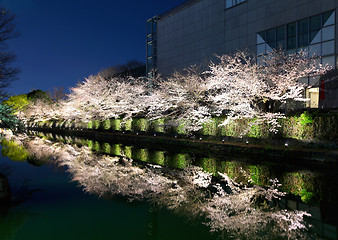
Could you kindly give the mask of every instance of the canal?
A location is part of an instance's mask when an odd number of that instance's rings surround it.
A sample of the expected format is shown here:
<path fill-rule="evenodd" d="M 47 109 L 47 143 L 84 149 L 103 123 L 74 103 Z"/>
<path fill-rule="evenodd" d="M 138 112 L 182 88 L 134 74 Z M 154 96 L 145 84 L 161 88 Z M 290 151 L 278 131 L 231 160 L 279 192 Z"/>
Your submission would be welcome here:
<path fill-rule="evenodd" d="M 28 136 L 17 136 L 12 139 L 3 139 L 1 144 L 0 173 L 0 239 L 10 240 L 51 239 L 295 239 L 337 239 L 338 171 L 336 166 L 294 164 L 272 161 L 262 156 L 261 159 L 246 157 L 221 156 L 205 151 L 162 144 L 157 146 L 118 140 L 109 142 L 31 131 Z"/>

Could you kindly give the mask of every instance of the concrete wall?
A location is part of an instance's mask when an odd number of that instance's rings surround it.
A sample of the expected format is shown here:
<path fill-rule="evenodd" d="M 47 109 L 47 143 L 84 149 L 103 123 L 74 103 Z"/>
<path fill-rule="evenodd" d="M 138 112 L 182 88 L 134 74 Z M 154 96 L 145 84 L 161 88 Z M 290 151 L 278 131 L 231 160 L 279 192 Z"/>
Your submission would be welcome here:
<path fill-rule="evenodd" d="M 171 72 L 193 64 L 204 64 L 208 62 L 212 59 L 214 54 L 224 52 L 225 40 L 224 31 L 224 16 L 225 2 L 218 0 L 201 0 L 193 5 L 159 21 L 158 24 L 158 37 L 157 41 L 158 51 L 158 69 L 161 74 L 170 74 Z"/>
<path fill-rule="evenodd" d="M 164 14 L 158 23 L 158 39 L 157 43 L 158 53 L 158 72 L 163 75 L 168 75 L 175 71 L 194 64 L 201 65 L 207 65 L 210 60 L 216 60 L 215 54 L 219 54 L 229 53 L 241 49 L 246 49 L 255 54 L 256 52 L 256 45 L 257 33 L 266 30 L 306 18 L 331 10 L 338 9 L 338 0 L 250 0 L 231 8 L 225 9 L 225 0 L 196 0 L 191 4 L 180 9 L 179 7 L 169 14 Z M 338 55 L 338 41 L 335 41 L 335 48 L 336 55 Z M 337 23 L 335 34 L 338 40 Z M 338 14 L 336 10 L 336 19 Z"/>

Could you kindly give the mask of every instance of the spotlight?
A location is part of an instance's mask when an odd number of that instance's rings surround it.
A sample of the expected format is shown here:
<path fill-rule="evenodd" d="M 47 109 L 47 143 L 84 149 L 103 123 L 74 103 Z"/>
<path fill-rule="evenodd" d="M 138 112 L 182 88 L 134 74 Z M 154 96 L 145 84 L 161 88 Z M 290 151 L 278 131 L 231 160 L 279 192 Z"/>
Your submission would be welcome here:
<path fill-rule="evenodd" d="M 199 140 L 202 141 L 202 138 L 200 136 Z"/>
<path fill-rule="evenodd" d="M 154 137 L 156 137 L 156 134 L 154 134 Z"/>
<path fill-rule="evenodd" d="M 288 147 L 288 143 L 285 143 L 285 147 L 287 148 Z"/>
<path fill-rule="evenodd" d="M 177 135 L 175 135 L 175 138 L 177 138 Z"/>
<path fill-rule="evenodd" d="M 247 146 L 249 143 L 249 141 L 246 141 Z"/>
<path fill-rule="evenodd" d="M 226 140 L 222 139 L 222 143 L 226 142 L 224 141 Z"/>
<path fill-rule="evenodd" d="M 138 131 L 136 134 L 137 135 L 139 135 Z"/>

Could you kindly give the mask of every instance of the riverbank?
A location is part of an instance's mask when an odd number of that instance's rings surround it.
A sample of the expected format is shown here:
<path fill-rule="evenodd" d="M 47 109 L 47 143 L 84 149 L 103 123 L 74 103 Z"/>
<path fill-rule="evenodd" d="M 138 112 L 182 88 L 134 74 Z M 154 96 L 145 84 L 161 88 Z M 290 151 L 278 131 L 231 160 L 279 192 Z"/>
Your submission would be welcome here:
<path fill-rule="evenodd" d="M 290 140 L 286 142 L 276 141 L 271 140 L 270 142 L 263 141 L 260 145 L 257 140 L 251 143 L 251 139 L 243 141 L 243 139 L 237 139 L 226 137 L 218 139 L 209 139 L 202 136 L 192 136 L 188 137 L 180 136 L 167 136 L 156 133 L 152 135 L 136 132 L 117 132 L 82 129 L 84 130 L 55 128 L 33 127 L 28 127 L 27 130 L 32 131 L 36 131 L 87 138 L 98 141 L 114 141 L 127 142 L 148 147 L 157 146 L 161 145 L 171 149 L 183 146 L 195 152 L 206 153 L 216 157 L 225 157 L 230 155 L 233 157 L 242 157 L 249 158 L 253 160 L 259 160 L 263 154 L 266 161 L 278 161 L 296 165 L 305 164 L 320 164 L 332 166 L 338 166 L 338 151 L 335 147 L 320 148 L 318 144 L 311 147 L 311 143 L 306 143 L 302 144 L 295 140 Z"/>

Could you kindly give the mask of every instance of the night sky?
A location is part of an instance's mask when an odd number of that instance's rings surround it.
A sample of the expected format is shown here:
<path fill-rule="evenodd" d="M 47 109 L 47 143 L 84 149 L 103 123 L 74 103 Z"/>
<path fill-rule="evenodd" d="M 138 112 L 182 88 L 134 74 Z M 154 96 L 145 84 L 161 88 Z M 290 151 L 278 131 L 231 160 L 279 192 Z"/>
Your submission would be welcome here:
<path fill-rule="evenodd" d="M 17 29 L 20 33 L 21 37 L 7 41 L 9 49 L 17 55 L 17 60 L 11 66 L 18 66 L 21 70 L 18 80 L 12 83 L 7 92 L 13 94 L 22 94 L 37 89 L 47 91 L 55 87 L 63 87 L 67 89 L 86 77 L 112 65 L 123 64 L 130 60 L 137 60 L 145 63 L 146 47 L 145 48 L 146 20 L 155 15 L 160 14 L 186 1 L 184 0 L 172 0 L 168 1 L 160 0 L 126 0 L 122 1 L 108 0 L 0 0 L 0 6 L 7 8 L 16 15 Z"/>

